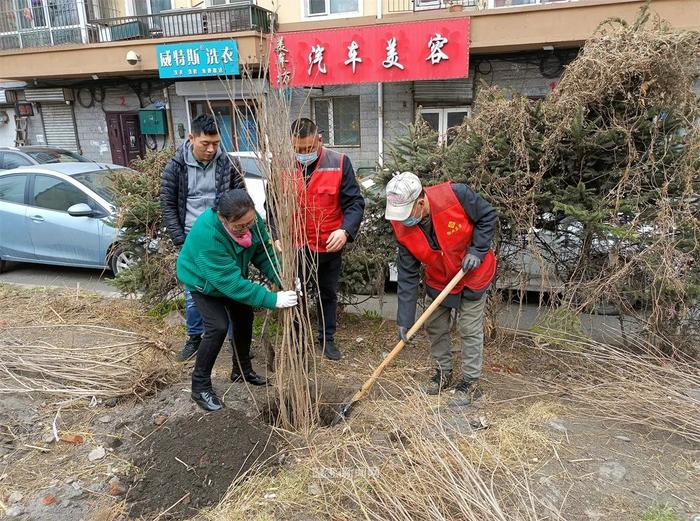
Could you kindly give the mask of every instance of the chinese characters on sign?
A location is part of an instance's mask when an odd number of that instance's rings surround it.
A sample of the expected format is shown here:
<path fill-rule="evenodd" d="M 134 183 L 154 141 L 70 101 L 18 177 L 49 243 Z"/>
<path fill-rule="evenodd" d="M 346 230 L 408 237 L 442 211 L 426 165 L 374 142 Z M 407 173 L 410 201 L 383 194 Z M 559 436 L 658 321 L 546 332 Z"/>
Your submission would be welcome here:
<path fill-rule="evenodd" d="M 270 50 L 270 79 L 274 86 L 281 87 L 330 85 L 369 82 L 386 82 L 434 79 L 462 78 L 468 76 L 469 34 L 469 18 L 452 18 L 447 20 L 365 26 L 346 29 L 336 29 L 282 33 L 271 39 Z"/>
<path fill-rule="evenodd" d="M 211 76 L 231 76 L 239 73 L 238 52 L 237 45 L 234 40 L 219 40 L 215 41 L 206 41 L 181 44 L 175 44 L 157 45 L 156 50 L 160 78 L 181 78 Z"/>

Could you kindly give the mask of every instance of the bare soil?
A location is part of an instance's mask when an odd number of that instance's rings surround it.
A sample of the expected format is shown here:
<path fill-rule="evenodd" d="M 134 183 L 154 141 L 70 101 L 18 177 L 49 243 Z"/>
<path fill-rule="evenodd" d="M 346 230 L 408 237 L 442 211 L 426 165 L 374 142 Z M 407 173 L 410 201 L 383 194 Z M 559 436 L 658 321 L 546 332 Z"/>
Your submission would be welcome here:
<path fill-rule="evenodd" d="M 217 504 L 234 481 L 253 465 L 270 460 L 277 453 L 276 442 L 270 428 L 234 409 L 226 409 L 221 413 L 178 419 L 156 433 L 143 447 L 144 453 L 132 461 L 141 470 L 136 475 L 126 498 L 131 505 L 130 516 L 150 518 L 167 510 L 167 518 L 180 519 L 193 516 L 199 509 Z"/>
<path fill-rule="evenodd" d="M 267 460 L 278 451 L 289 452 L 289 439 L 273 438 L 264 414 L 272 400 L 270 390 L 229 383 L 231 352 L 225 345 L 214 369 L 214 387 L 227 404 L 226 412 L 206 415 L 189 399 L 190 364 L 177 364 L 174 382 L 151 395 L 114 401 L 80 401 L 62 405 L 42 395 L 0 395 L 0 518 L 45 521 L 95 519 L 95 508 L 106 505 L 115 517 L 104 519 L 185 519 L 203 507 L 216 504 L 232 482 L 254 464 Z M 595 412 L 572 406 L 566 396 L 544 393 L 531 383 L 545 379 L 567 379 L 567 370 L 514 344 L 487 342 L 483 386 L 486 397 L 468 408 L 451 408 L 444 405 L 449 395 L 432 398 L 430 404 L 457 433 L 489 437 L 505 427 L 513 418 L 539 404 L 546 404 L 552 415 L 532 418 L 527 428 L 541 436 L 542 443 L 522 449 L 521 456 L 531 473 L 533 490 L 567 521 L 640 520 L 652 504 L 669 504 L 683 521 L 700 512 L 700 447 L 647 429 L 596 417 Z M 3 316 L 0 328 L 30 324 L 62 324 L 77 313 L 81 322 L 153 333 L 170 345 L 174 356 L 185 340 L 181 328 L 154 323 L 132 302 L 71 295 L 1 292 L 0 297 L 8 312 Z M 322 402 L 337 405 L 349 399 L 396 343 L 394 322 L 342 314 L 336 339 L 345 357 L 338 363 L 315 357 L 318 378 L 325 390 Z M 363 430 L 371 431 L 380 443 L 395 443 L 401 426 L 383 424 L 377 413 L 383 396 L 409 396 L 433 372 L 427 338 L 421 334 L 388 369 L 371 396 L 354 410 L 347 428 L 322 429 L 317 435 L 341 440 Z M 317 494 L 318 480 L 311 474 L 295 507 L 271 509 L 273 519 L 328 519 L 303 508 L 304 495 Z M 299 475 L 298 459 L 272 457 L 269 464 L 282 474 Z M 265 351 L 255 344 L 253 361 L 257 372 L 265 373 Z M 61 436 L 80 435 L 82 443 L 50 440 L 54 423 Z M 266 512 L 267 495 L 279 493 L 260 489 L 259 509 Z M 93 461 L 88 457 L 97 448 L 105 448 L 105 456 Z M 487 428 L 474 430 L 475 420 L 486 419 Z M 346 468 L 337 468 L 337 476 L 347 476 Z M 125 503 L 124 516 L 115 515 Z"/>

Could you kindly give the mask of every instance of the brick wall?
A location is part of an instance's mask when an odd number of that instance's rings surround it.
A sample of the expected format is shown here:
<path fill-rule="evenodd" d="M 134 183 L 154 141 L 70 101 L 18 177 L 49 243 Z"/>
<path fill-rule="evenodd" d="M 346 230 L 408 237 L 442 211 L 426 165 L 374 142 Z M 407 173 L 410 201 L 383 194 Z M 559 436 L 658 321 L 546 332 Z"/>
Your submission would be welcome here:
<path fill-rule="evenodd" d="M 415 115 L 415 109 L 413 99 L 413 82 L 404 82 L 400 83 L 389 83 L 384 85 L 384 154 L 385 162 L 390 156 L 390 151 L 391 145 L 398 137 L 406 134 L 408 125 L 414 121 Z"/>
<path fill-rule="evenodd" d="M 95 101 L 92 107 L 84 107 L 76 101 L 74 109 L 79 142 L 84 156 L 90 159 L 100 162 L 112 162 L 112 158 L 107 127 L 105 112 L 137 112 L 141 107 L 138 97 L 130 87 L 125 85 L 116 87 L 106 87 L 103 101 Z M 149 104 L 163 99 L 161 90 L 154 88 L 149 97 L 143 97 L 144 104 Z M 83 102 L 89 104 L 89 96 L 83 95 Z"/>
<path fill-rule="evenodd" d="M 376 84 L 364 84 L 360 85 L 338 86 L 324 87 L 323 92 L 316 90 L 310 92 L 304 89 L 293 89 L 291 108 L 292 119 L 299 117 L 311 117 L 311 101 L 316 98 L 327 98 L 347 96 L 358 96 L 360 100 L 360 147 L 332 147 L 332 149 L 346 154 L 351 160 L 355 168 L 361 168 L 374 167 L 377 161 L 378 150 L 377 131 L 378 127 L 377 88 Z"/>
<path fill-rule="evenodd" d="M 189 130 L 186 101 L 184 97 L 177 96 L 175 90 L 175 86 L 171 85 L 168 90 L 169 94 L 171 111 L 173 120 L 173 127 L 175 135 L 175 142 L 176 146 L 180 146 L 187 138 Z M 178 131 L 178 127 L 181 123 L 185 131 L 184 138 L 180 138 Z"/>
<path fill-rule="evenodd" d="M 545 78 L 540 71 L 540 63 L 541 57 L 537 55 L 522 55 L 510 61 L 495 59 L 479 59 L 480 64 L 476 69 L 474 76 L 475 89 L 476 93 L 482 82 L 488 85 L 495 85 L 507 90 L 511 90 L 529 96 L 543 96 L 548 93 L 557 82 L 559 78 Z"/>

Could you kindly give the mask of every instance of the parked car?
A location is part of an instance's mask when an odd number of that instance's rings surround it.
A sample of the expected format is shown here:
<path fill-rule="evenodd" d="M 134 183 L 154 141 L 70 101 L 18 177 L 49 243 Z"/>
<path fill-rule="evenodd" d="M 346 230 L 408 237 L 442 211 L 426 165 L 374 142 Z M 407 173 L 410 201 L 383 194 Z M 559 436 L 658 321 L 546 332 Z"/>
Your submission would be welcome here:
<path fill-rule="evenodd" d="M 64 149 L 39 146 L 25 146 L 20 148 L 10 147 L 0 147 L 0 171 L 26 166 L 42 164 L 88 162 L 92 161 L 76 153 Z"/>
<path fill-rule="evenodd" d="M 126 246 L 119 243 L 119 231 L 111 225 L 115 210 L 112 188 L 115 175 L 134 171 L 124 167 L 110 164 L 73 162 L 28 166 L 0 172 L 0 273 L 6 265 L 6 261 L 14 261 L 78 267 L 107 268 L 116 274 L 130 265 L 133 257 Z"/>
<path fill-rule="evenodd" d="M 246 187 L 255 204 L 255 208 L 261 216 L 266 217 L 265 206 L 265 200 L 266 180 L 259 164 L 260 159 L 257 152 L 249 151 L 240 151 L 238 152 L 230 152 L 229 156 L 238 160 L 243 171 Z"/>

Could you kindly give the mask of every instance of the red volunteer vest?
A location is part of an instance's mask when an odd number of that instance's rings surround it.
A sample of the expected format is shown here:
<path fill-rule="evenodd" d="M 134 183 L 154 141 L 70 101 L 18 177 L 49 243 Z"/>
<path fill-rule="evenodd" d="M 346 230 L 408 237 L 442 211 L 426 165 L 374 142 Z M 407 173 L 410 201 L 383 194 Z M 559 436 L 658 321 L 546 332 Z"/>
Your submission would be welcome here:
<path fill-rule="evenodd" d="M 439 247 L 438 251 L 431 248 L 427 238 L 419 226 L 408 227 L 396 221 L 391 221 L 398 242 L 408 249 L 410 253 L 424 265 L 426 284 L 436 290 L 443 290 L 461 268 L 461 261 L 472 241 L 473 225 L 451 187 L 451 181 L 424 189 L 430 206 L 430 215 Z M 467 273 L 451 292 L 452 295 L 461 292 L 465 287 L 475 291 L 485 289 L 492 281 L 496 270 L 496 260 L 493 251 L 489 250 L 479 267 Z"/>
<path fill-rule="evenodd" d="M 304 219 L 303 225 L 306 235 L 306 243 L 311 250 L 317 252 L 326 252 L 326 243 L 331 233 L 341 227 L 343 220 L 343 216 L 340 201 L 340 189 L 342 180 L 343 162 L 343 155 L 334 151 L 326 149 L 322 147 L 316 167 L 312 174 L 308 185 L 305 184 L 301 167 L 297 164 L 297 169 L 295 174 L 298 188 L 300 209 Z"/>

